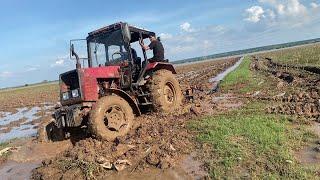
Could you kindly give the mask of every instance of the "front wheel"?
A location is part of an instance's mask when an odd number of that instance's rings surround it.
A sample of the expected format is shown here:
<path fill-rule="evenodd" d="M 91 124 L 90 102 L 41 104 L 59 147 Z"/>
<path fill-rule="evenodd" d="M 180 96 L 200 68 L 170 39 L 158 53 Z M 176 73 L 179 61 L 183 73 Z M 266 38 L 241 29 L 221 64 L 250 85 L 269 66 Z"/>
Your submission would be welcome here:
<path fill-rule="evenodd" d="M 149 90 L 150 88 L 152 102 L 154 107 L 156 111 L 160 111 L 169 113 L 179 109 L 182 103 L 183 96 L 182 93 L 179 83 L 171 71 L 165 70 L 158 70 L 153 74 L 152 79 L 150 83 Z"/>
<path fill-rule="evenodd" d="M 132 126 L 133 122 L 134 116 L 132 109 L 126 100 L 118 96 L 113 95 L 111 96 L 105 96 L 98 100 L 94 109 L 91 111 L 89 121 L 89 128 L 92 134 L 99 139 L 110 141 L 113 141 L 117 137 L 126 135 Z"/>

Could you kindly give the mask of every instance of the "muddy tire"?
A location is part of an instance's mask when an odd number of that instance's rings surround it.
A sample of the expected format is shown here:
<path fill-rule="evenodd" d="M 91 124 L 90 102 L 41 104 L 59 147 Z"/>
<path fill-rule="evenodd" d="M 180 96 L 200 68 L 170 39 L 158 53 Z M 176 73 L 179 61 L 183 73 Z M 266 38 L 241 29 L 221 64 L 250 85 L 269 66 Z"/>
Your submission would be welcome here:
<path fill-rule="evenodd" d="M 169 113 L 173 112 L 181 107 L 183 97 L 181 89 L 179 83 L 171 71 L 165 70 L 157 70 L 153 75 L 149 87 L 151 98 L 154 108 L 155 111 L 166 112 L 164 113 Z"/>
<path fill-rule="evenodd" d="M 113 95 L 111 96 L 107 96 L 100 98 L 96 105 L 90 114 L 89 123 L 89 129 L 93 136 L 97 138 L 102 140 L 113 141 L 117 137 L 126 135 L 132 126 L 134 117 L 133 111 L 127 101 L 122 98 L 118 96 Z"/>

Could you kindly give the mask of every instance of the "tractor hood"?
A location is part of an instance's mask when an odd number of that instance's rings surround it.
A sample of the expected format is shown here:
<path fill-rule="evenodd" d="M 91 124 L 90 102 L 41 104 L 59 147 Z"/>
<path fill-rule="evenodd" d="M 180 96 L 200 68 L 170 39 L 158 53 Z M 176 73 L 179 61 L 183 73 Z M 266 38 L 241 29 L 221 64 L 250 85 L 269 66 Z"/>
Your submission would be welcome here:
<path fill-rule="evenodd" d="M 76 69 L 66 72 L 60 75 L 59 81 L 60 87 L 60 101 L 62 105 L 68 105 L 77 104 L 83 102 L 88 102 L 88 101 L 92 102 L 98 100 L 99 84 L 98 85 L 99 79 L 120 79 L 120 66 L 107 66 L 105 67 L 83 68 Z"/>

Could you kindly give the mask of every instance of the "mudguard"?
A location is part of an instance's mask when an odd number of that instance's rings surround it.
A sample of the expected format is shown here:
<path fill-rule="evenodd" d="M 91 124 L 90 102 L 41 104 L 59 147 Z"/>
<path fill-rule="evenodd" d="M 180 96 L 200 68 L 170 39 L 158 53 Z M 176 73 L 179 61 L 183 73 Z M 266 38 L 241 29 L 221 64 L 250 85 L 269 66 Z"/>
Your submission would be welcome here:
<path fill-rule="evenodd" d="M 156 62 L 152 63 L 149 63 L 147 66 L 146 71 L 156 71 L 161 69 L 165 69 L 170 71 L 174 74 L 177 74 L 175 70 L 175 69 L 171 63 L 161 62 Z"/>
<path fill-rule="evenodd" d="M 141 112 L 137 104 L 133 98 L 127 93 L 125 91 L 118 89 L 110 88 L 105 91 L 108 93 L 112 93 L 117 95 L 121 97 L 127 101 L 132 108 L 133 111 L 136 116 L 140 116 L 141 114 Z"/>

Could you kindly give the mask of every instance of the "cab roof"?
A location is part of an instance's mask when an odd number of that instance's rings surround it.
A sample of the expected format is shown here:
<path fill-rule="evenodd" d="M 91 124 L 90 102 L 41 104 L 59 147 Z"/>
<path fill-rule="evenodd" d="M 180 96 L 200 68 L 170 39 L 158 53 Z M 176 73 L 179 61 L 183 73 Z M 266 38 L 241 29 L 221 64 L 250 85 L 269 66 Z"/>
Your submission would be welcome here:
<path fill-rule="evenodd" d="M 119 22 L 106 26 L 96 30 L 89 33 L 87 39 L 89 39 L 97 37 L 103 34 L 104 34 L 115 31 L 121 29 L 121 26 L 126 23 L 123 22 Z M 131 34 L 131 43 L 134 42 L 138 41 L 140 37 L 140 33 L 141 33 L 144 39 L 149 37 L 151 35 L 155 35 L 155 33 L 151 31 L 141 28 L 136 27 L 131 25 L 129 25 L 129 27 Z"/>

